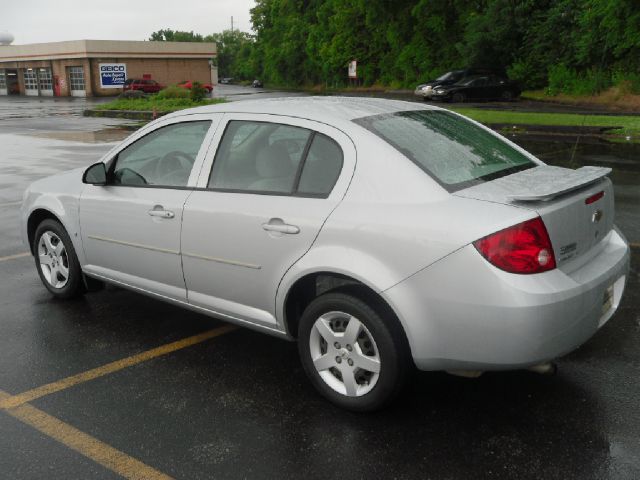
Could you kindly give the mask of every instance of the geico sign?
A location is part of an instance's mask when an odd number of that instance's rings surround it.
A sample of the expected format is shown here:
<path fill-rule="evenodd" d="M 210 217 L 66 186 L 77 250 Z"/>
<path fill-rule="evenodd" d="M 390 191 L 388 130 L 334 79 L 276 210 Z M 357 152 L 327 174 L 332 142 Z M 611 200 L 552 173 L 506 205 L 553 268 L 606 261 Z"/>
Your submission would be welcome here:
<path fill-rule="evenodd" d="M 124 72 L 126 68 L 124 65 L 107 65 L 105 66 L 100 66 L 100 71 L 103 72 Z"/>

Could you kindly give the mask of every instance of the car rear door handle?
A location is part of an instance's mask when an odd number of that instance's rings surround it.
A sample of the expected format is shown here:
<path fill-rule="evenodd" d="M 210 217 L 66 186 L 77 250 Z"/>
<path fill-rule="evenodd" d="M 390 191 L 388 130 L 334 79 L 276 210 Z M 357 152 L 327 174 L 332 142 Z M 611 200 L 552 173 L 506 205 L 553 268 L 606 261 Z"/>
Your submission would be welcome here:
<path fill-rule="evenodd" d="M 262 227 L 265 231 L 274 232 L 285 234 L 297 234 L 300 232 L 300 228 L 294 225 L 284 223 L 282 219 L 277 218 L 273 218 L 267 223 L 262 224 Z"/>
<path fill-rule="evenodd" d="M 152 210 L 148 210 L 148 214 L 153 217 L 158 217 L 162 218 L 171 219 L 175 217 L 175 216 L 174 212 L 167 210 L 166 210 L 160 205 L 155 205 Z"/>

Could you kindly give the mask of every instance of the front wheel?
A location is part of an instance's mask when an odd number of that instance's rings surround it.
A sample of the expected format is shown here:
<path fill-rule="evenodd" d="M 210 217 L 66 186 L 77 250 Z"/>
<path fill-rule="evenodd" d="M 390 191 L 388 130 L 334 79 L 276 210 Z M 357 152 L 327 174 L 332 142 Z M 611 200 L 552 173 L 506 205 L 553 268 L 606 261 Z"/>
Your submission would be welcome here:
<path fill-rule="evenodd" d="M 461 103 L 465 101 L 466 99 L 465 94 L 458 92 L 459 93 L 455 93 L 452 97 L 452 102 L 457 103 Z"/>
<path fill-rule="evenodd" d="M 354 411 L 372 411 L 380 408 L 392 400 L 401 389 L 410 367 L 408 348 L 397 320 L 381 308 L 372 308 L 375 303 L 370 304 L 353 295 L 339 292 L 330 292 L 317 298 L 305 309 L 300 322 L 298 343 L 301 360 L 306 373 L 317 390 L 336 405 Z"/>
<path fill-rule="evenodd" d="M 58 221 L 47 219 L 40 223 L 35 233 L 33 249 L 37 271 L 44 286 L 57 298 L 65 299 L 74 297 L 84 292 L 84 287 L 81 269 L 72 243 L 65 229 Z"/>

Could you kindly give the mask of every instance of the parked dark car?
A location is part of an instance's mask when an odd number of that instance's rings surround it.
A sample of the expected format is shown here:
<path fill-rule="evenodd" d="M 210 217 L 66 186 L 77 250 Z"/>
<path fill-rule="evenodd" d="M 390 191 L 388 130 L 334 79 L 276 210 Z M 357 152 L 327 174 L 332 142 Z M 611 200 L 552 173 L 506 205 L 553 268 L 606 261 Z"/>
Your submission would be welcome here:
<path fill-rule="evenodd" d="M 478 75 L 499 75 L 503 73 L 495 70 L 484 68 L 466 68 L 449 71 L 439 77 L 417 86 L 413 94 L 427 100 L 432 97 L 434 88 L 438 86 L 444 86 L 454 84 L 467 77 Z"/>
<path fill-rule="evenodd" d="M 493 100 L 497 99 L 505 101 L 510 101 L 520 96 L 521 90 L 517 84 L 505 78 L 493 75 L 467 77 L 451 85 L 442 85 L 434 88 L 432 98 L 436 100 L 446 100 L 454 102 L 463 102 L 469 100 Z"/>
<path fill-rule="evenodd" d="M 125 81 L 123 88 L 123 91 L 129 91 L 136 90 L 141 91 L 145 93 L 157 93 L 165 87 L 154 80 L 148 79 L 140 79 L 130 78 Z"/>

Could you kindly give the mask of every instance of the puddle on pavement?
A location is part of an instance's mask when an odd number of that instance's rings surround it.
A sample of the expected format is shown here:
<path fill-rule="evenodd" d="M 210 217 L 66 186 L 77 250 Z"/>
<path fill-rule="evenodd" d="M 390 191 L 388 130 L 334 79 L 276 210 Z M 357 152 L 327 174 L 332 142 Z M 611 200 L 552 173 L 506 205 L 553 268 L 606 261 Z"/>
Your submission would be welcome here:
<path fill-rule="evenodd" d="M 65 141 L 83 143 L 108 143 L 121 141 L 132 133 L 132 131 L 124 128 L 110 128 L 91 132 L 81 131 L 60 131 L 50 132 L 28 133 L 26 135 L 42 138 L 46 138 Z"/>

